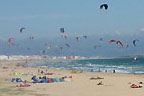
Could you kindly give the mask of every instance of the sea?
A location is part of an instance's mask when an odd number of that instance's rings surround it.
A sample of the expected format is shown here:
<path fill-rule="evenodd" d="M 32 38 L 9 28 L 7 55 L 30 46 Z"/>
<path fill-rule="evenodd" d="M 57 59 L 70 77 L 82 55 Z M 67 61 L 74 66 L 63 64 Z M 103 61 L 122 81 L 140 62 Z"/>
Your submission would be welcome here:
<path fill-rule="evenodd" d="M 114 59 L 90 59 L 74 60 L 49 60 L 33 62 L 28 62 L 27 65 L 28 66 L 47 67 L 46 68 L 60 69 L 75 70 L 83 71 L 94 72 L 104 72 L 113 73 L 115 71 L 117 73 L 135 74 L 144 74 L 144 58 L 139 58 L 136 60 L 133 59 L 135 58 L 116 58 Z"/>

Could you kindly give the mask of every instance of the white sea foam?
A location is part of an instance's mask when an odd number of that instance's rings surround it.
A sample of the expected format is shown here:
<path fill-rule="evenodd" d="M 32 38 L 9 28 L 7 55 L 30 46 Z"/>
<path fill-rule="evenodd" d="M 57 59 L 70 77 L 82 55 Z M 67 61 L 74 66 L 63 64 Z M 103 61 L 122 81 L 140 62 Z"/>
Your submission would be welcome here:
<path fill-rule="evenodd" d="M 129 60 L 126 59 L 122 60 L 123 59 L 119 60 L 114 59 L 110 60 L 111 59 L 107 60 L 97 60 L 99 61 L 93 60 L 88 60 L 90 61 L 86 60 L 85 62 L 83 59 L 81 63 L 81 60 L 57 60 L 51 61 L 53 60 L 41 62 L 28 63 L 27 65 L 30 66 L 46 66 L 50 68 L 67 69 L 74 69 L 79 70 L 90 71 L 92 68 L 94 72 L 95 71 L 105 72 L 107 69 L 107 72 L 113 72 L 114 69 L 117 73 L 134 73 L 143 74 L 144 72 L 144 66 L 143 61 L 139 62 L 133 62 Z"/>

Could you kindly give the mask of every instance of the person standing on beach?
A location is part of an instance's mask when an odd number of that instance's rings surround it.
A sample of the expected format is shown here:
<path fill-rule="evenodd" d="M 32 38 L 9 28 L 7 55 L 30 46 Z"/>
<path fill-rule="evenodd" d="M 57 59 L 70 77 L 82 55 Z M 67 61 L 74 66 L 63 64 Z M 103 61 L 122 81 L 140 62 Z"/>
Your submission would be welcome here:
<path fill-rule="evenodd" d="M 40 69 L 38 69 L 38 75 L 40 73 Z"/>
<path fill-rule="evenodd" d="M 113 73 L 115 73 L 115 70 L 113 70 Z"/>
<path fill-rule="evenodd" d="M 107 70 L 104 71 L 107 73 Z"/>
<path fill-rule="evenodd" d="M 93 72 L 93 69 L 91 69 L 91 72 Z"/>
<path fill-rule="evenodd" d="M 100 71 L 100 67 L 98 71 L 99 73 Z"/>

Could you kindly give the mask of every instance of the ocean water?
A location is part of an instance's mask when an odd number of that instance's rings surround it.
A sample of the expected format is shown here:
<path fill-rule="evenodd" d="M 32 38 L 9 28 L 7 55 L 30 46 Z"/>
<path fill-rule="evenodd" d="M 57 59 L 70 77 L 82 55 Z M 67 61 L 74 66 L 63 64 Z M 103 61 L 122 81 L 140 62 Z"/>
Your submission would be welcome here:
<path fill-rule="evenodd" d="M 137 58 L 139 59 L 135 61 L 133 58 L 121 58 L 119 59 L 94 59 L 78 60 L 52 60 L 42 61 L 31 63 L 27 63 L 28 66 L 33 66 L 44 67 L 60 69 L 67 69 L 74 70 L 87 71 L 92 72 L 90 71 L 97 72 L 106 72 L 106 71 L 110 73 L 114 71 L 115 69 L 116 73 L 122 73 L 139 74 L 144 74 L 144 58 Z"/>

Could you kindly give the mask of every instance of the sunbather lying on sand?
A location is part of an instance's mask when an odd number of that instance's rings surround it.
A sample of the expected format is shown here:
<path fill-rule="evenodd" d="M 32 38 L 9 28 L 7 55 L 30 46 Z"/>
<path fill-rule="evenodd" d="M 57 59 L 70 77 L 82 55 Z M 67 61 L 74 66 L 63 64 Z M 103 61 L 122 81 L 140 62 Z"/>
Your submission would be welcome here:
<path fill-rule="evenodd" d="M 134 88 L 141 88 L 142 86 L 143 85 L 139 85 L 133 84 L 129 87 Z"/>
<path fill-rule="evenodd" d="M 102 81 L 97 84 L 98 85 L 103 85 Z"/>
<path fill-rule="evenodd" d="M 91 77 L 90 80 L 94 80 L 101 79 L 105 79 L 102 77 Z"/>

